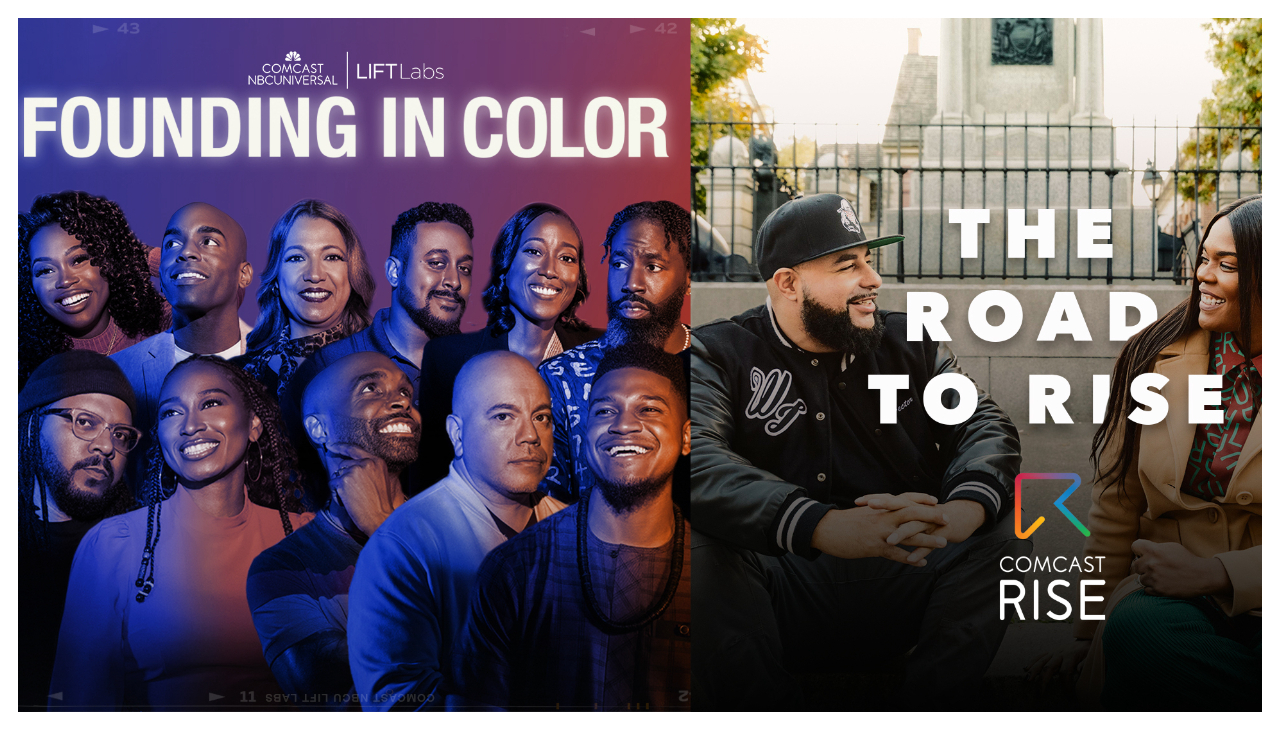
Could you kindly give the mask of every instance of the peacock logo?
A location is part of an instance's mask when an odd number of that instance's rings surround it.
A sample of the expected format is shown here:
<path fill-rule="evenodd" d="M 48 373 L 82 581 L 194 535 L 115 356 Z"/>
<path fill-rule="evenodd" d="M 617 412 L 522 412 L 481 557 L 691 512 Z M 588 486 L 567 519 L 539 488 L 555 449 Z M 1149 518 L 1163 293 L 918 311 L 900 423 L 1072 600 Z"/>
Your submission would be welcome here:
<path fill-rule="evenodd" d="M 286 54 L 285 61 L 288 62 L 294 62 L 301 61 L 300 55 L 295 51 L 291 51 Z"/>

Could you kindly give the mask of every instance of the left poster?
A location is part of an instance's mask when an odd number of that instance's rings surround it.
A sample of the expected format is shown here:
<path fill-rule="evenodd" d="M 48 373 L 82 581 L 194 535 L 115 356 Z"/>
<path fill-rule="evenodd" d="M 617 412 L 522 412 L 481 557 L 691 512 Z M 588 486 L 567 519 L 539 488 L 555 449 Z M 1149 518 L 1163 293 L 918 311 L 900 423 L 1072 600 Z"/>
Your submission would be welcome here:
<path fill-rule="evenodd" d="M 19 709 L 278 709 L 301 705 L 354 709 L 485 704 L 688 709 L 688 582 L 681 512 L 671 507 L 640 527 L 640 539 L 576 520 L 586 572 L 569 577 L 588 622 L 577 653 L 563 651 L 546 661 L 616 661 L 591 638 L 633 634 L 671 665 L 639 662 L 625 688 L 512 684 L 510 695 L 453 696 L 454 639 L 479 652 L 468 625 L 472 585 L 488 550 L 563 508 L 587 512 L 580 479 L 600 487 L 610 516 L 654 512 L 650 491 L 672 504 L 672 460 L 687 470 L 687 415 L 689 224 L 689 22 L 617 20 L 24 19 L 18 22 L 18 314 L 19 434 Z M 348 592 L 360 549 L 394 509 L 435 485 L 475 487 L 456 501 L 460 522 L 469 505 L 486 519 L 458 543 L 475 542 L 471 556 L 379 553 L 387 576 L 397 560 L 414 560 L 459 581 L 426 598 L 439 604 L 427 639 L 405 626 L 348 624 Z M 352 679 L 274 671 L 298 658 L 361 629 L 386 652 L 351 660 Z M 309 528 L 355 546 L 267 569 L 256 590 L 250 568 L 261 551 Z M 578 451 L 590 434 L 626 431 L 659 408 L 629 404 L 671 387 L 674 429 L 644 421 L 626 443 L 606 445 L 623 467 Z M 612 320 L 615 344 L 638 339 L 684 358 L 684 366 L 575 354 Z M 525 372 L 499 356 L 468 373 L 468 356 L 506 349 L 541 367 L 543 395 L 528 402 L 506 396 Z M 611 367 L 624 373 L 607 381 L 622 426 L 586 422 L 583 398 Z M 618 570 L 640 575 L 633 607 L 600 605 Z M 531 436 L 461 427 L 471 411 L 529 425 Z M 372 372 L 380 401 L 362 405 L 346 390 Z M 193 354 L 233 360 L 243 377 L 215 363 L 173 368 Z M 356 351 L 378 353 L 356 371 L 339 365 Z M 416 663 L 422 671 L 407 679 L 378 668 Z M 502 614 L 505 593 L 480 606 L 484 617 Z M 676 480 L 674 502 L 687 505 L 687 474 Z M 431 646 L 431 657 L 396 654 L 402 646 Z M 92 621 L 62 620 L 68 614 L 94 605 Z M 531 547 L 525 552 L 534 566 L 555 561 Z M 94 525 L 121 512 L 110 534 Z M 112 356 L 113 366 L 69 351 Z M 561 629 L 582 618 L 560 610 Z M 410 588 L 382 583 L 380 596 Z M 479 663 L 458 669 L 488 677 Z M 572 516 L 556 522 L 574 536 Z"/>

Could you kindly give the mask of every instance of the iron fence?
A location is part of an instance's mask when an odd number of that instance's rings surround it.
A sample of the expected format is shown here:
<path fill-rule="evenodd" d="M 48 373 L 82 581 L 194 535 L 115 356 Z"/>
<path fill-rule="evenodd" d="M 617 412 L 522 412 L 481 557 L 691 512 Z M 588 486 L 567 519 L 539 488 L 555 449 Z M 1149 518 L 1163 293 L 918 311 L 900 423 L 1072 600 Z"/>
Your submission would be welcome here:
<path fill-rule="evenodd" d="M 1138 125 L 1037 123 L 1006 118 L 999 123 L 952 122 L 881 125 L 871 134 L 878 142 L 840 141 L 849 132 L 838 125 L 694 121 L 692 133 L 705 147 L 694 151 L 690 186 L 697 211 L 694 277 L 701 281 L 758 280 L 750 247 L 762 220 L 784 202 L 800 195 L 835 192 L 849 200 L 869 236 L 904 234 L 903 244 L 873 250 L 875 266 L 888 280 L 989 278 L 1031 280 L 1184 281 L 1191 273 L 1190 256 L 1198 242 L 1203 221 L 1226 202 L 1261 191 L 1262 168 L 1250 150 L 1260 146 L 1261 127 L 1244 125 Z M 1006 210 L 1024 209 L 1027 224 L 1040 223 L 1036 210 L 1054 210 L 1055 251 L 1043 259 L 1029 241 L 1026 258 L 1012 259 L 1005 254 Z M 1111 208 L 1112 259 L 1082 259 L 1075 256 L 1079 208 Z M 954 208 L 989 208 L 991 223 L 981 226 L 977 258 L 960 257 L 960 225 L 949 223 L 947 211 Z"/>

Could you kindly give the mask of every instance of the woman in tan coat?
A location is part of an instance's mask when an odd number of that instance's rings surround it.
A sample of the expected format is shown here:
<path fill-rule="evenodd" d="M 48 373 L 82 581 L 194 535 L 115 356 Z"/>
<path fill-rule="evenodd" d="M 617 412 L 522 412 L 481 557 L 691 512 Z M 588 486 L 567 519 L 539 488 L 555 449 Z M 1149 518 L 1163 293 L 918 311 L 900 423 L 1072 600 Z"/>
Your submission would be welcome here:
<path fill-rule="evenodd" d="M 1102 557 L 1103 598 L 1107 599 L 1104 621 L 1076 621 L 1074 645 L 1037 661 L 1030 673 L 1045 677 L 1061 668 L 1083 671 L 1076 690 L 1085 704 L 1115 709 L 1261 709 L 1262 505 L 1262 460 L 1261 195 L 1229 203 L 1210 220 L 1197 255 L 1196 286 L 1189 298 L 1128 342 L 1117 361 L 1105 420 L 1093 439 L 1093 457 L 1097 469 L 1084 554 Z M 1190 376 L 1221 375 L 1221 424 L 1189 423 Z M 1139 425 L 1129 415 L 1145 416 L 1130 394 L 1129 383 L 1146 372 L 1169 379 L 1160 390 L 1169 407 L 1164 417 L 1150 425 Z"/>

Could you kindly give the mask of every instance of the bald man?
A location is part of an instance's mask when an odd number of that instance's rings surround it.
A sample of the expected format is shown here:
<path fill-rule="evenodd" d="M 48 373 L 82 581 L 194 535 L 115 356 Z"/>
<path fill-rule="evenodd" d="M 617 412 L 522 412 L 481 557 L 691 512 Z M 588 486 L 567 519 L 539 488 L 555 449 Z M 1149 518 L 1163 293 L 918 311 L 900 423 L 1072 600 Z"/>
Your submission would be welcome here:
<path fill-rule="evenodd" d="M 422 424 L 413 406 L 411 381 L 391 359 L 377 352 L 359 352 L 337 360 L 303 384 L 302 422 L 309 441 L 303 463 L 312 465 L 303 483 L 311 503 L 320 510 L 317 518 L 261 554 L 251 565 L 247 585 L 248 600 L 266 659 L 276 679 L 294 704 L 326 709 L 359 709 L 348 661 L 347 626 L 348 592 L 361 549 L 391 512 L 406 501 L 399 482 L 400 472 L 416 458 Z"/>
<path fill-rule="evenodd" d="M 552 459 L 552 423 L 549 390 L 526 359 L 505 350 L 477 355 L 464 366 L 456 379 L 452 412 L 446 425 L 455 453 L 448 475 L 389 516 L 364 548 L 350 588 L 349 649 L 352 674 L 364 710 L 417 709 L 443 705 L 449 686 L 450 649 L 464 619 L 475 574 L 487 552 L 565 505 L 536 491 Z"/>
<path fill-rule="evenodd" d="M 246 261 L 246 236 L 240 225 L 223 211 L 207 203 L 191 203 L 179 209 L 169 220 L 163 235 L 159 276 L 162 292 L 172 308 L 171 329 L 148 338 L 112 356 L 128 378 L 137 398 L 134 425 L 144 433 L 143 442 L 130 453 L 129 476 L 131 484 L 139 485 L 154 423 L 159 393 L 164 379 L 176 363 L 194 354 L 213 354 L 227 359 L 244 353 L 244 338 L 251 328 L 238 318 L 237 311 L 253 275 L 252 265 Z"/>

